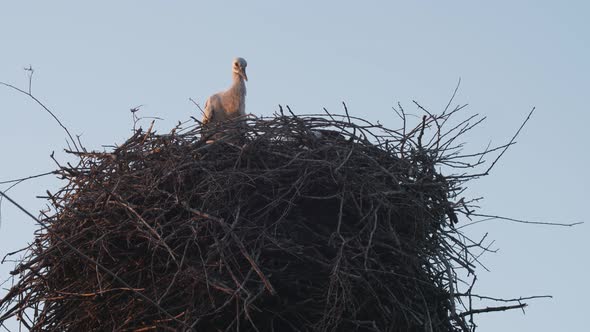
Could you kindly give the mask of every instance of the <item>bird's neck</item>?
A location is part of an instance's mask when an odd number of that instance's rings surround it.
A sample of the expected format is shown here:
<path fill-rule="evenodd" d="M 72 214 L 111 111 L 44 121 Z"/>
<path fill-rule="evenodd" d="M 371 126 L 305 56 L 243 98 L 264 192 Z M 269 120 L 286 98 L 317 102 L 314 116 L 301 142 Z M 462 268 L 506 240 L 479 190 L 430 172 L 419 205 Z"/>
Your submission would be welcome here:
<path fill-rule="evenodd" d="M 230 89 L 233 90 L 238 90 L 238 92 L 243 93 L 245 96 L 246 92 L 246 88 L 244 79 L 239 75 L 240 74 L 235 73 L 233 75 L 233 83 Z"/>

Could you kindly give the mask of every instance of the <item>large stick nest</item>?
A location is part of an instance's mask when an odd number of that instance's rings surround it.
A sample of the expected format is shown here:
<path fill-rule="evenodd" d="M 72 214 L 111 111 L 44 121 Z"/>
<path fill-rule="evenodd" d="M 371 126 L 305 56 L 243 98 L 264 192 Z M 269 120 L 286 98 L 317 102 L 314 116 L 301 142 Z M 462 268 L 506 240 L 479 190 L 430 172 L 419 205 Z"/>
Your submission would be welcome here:
<path fill-rule="evenodd" d="M 455 139 L 472 125 L 467 120 L 445 133 L 440 130 L 452 112 L 437 116 L 425 116 L 415 127 L 392 130 L 344 115 L 300 116 L 278 114 L 271 118 L 228 123 L 204 130 L 198 123 L 161 135 L 139 129 L 125 143 L 106 152 L 70 151 L 78 157 L 78 165 L 61 167 L 59 173 L 68 182 L 59 192 L 47 195 L 53 209 L 43 215 L 44 226 L 13 273 L 21 277 L 0 303 L 0 322 L 16 315 L 29 330 L 91 331 L 100 330 L 126 331 L 171 330 L 226 331 L 469 331 L 458 291 L 455 268 L 472 268 L 470 255 L 452 224 L 461 205 L 452 202 L 467 177 L 440 175 L 440 165 L 459 165 Z"/>

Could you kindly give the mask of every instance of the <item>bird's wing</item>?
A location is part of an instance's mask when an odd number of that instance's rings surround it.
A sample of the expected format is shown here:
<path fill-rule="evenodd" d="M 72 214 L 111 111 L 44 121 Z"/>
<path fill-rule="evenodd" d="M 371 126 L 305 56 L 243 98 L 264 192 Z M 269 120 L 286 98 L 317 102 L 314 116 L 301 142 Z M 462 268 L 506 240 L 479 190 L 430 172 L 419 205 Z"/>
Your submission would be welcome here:
<path fill-rule="evenodd" d="M 206 124 L 212 121 L 213 119 L 214 112 L 213 111 L 211 103 L 211 97 L 209 97 L 206 101 L 204 107 L 204 113 L 202 121 L 203 124 Z"/>

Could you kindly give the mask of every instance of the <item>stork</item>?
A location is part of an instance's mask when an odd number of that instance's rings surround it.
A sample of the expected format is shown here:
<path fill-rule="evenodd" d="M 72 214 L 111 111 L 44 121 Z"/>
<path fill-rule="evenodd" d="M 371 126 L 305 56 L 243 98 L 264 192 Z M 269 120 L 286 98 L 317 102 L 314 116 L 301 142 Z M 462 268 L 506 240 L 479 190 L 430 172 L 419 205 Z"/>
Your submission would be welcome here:
<path fill-rule="evenodd" d="M 225 121 L 237 118 L 241 116 L 245 116 L 245 104 L 246 88 L 245 83 L 248 79 L 246 73 L 246 69 L 247 63 L 245 59 L 239 57 L 234 59 L 232 67 L 233 71 L 233 82 L 231 87 L 225 91 L 217 93 L 209 97 L 205 103 L 204 115 L 202 120 L 203 124 L 216 123 Z"/>

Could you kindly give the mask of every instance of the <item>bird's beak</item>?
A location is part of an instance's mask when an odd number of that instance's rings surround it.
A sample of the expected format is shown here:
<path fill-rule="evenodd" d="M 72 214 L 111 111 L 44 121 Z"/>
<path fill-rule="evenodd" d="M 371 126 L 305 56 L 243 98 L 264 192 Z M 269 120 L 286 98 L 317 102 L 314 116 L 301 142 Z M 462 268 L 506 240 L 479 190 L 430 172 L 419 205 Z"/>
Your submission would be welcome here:
<path fill-rule="evenodd" d="M 248 81 L 248 76 L 247 78 L 246 70 L 245 68 L 241 68 L 240 73 L 242 77 L 243 77 L 245 81 Z"/>

